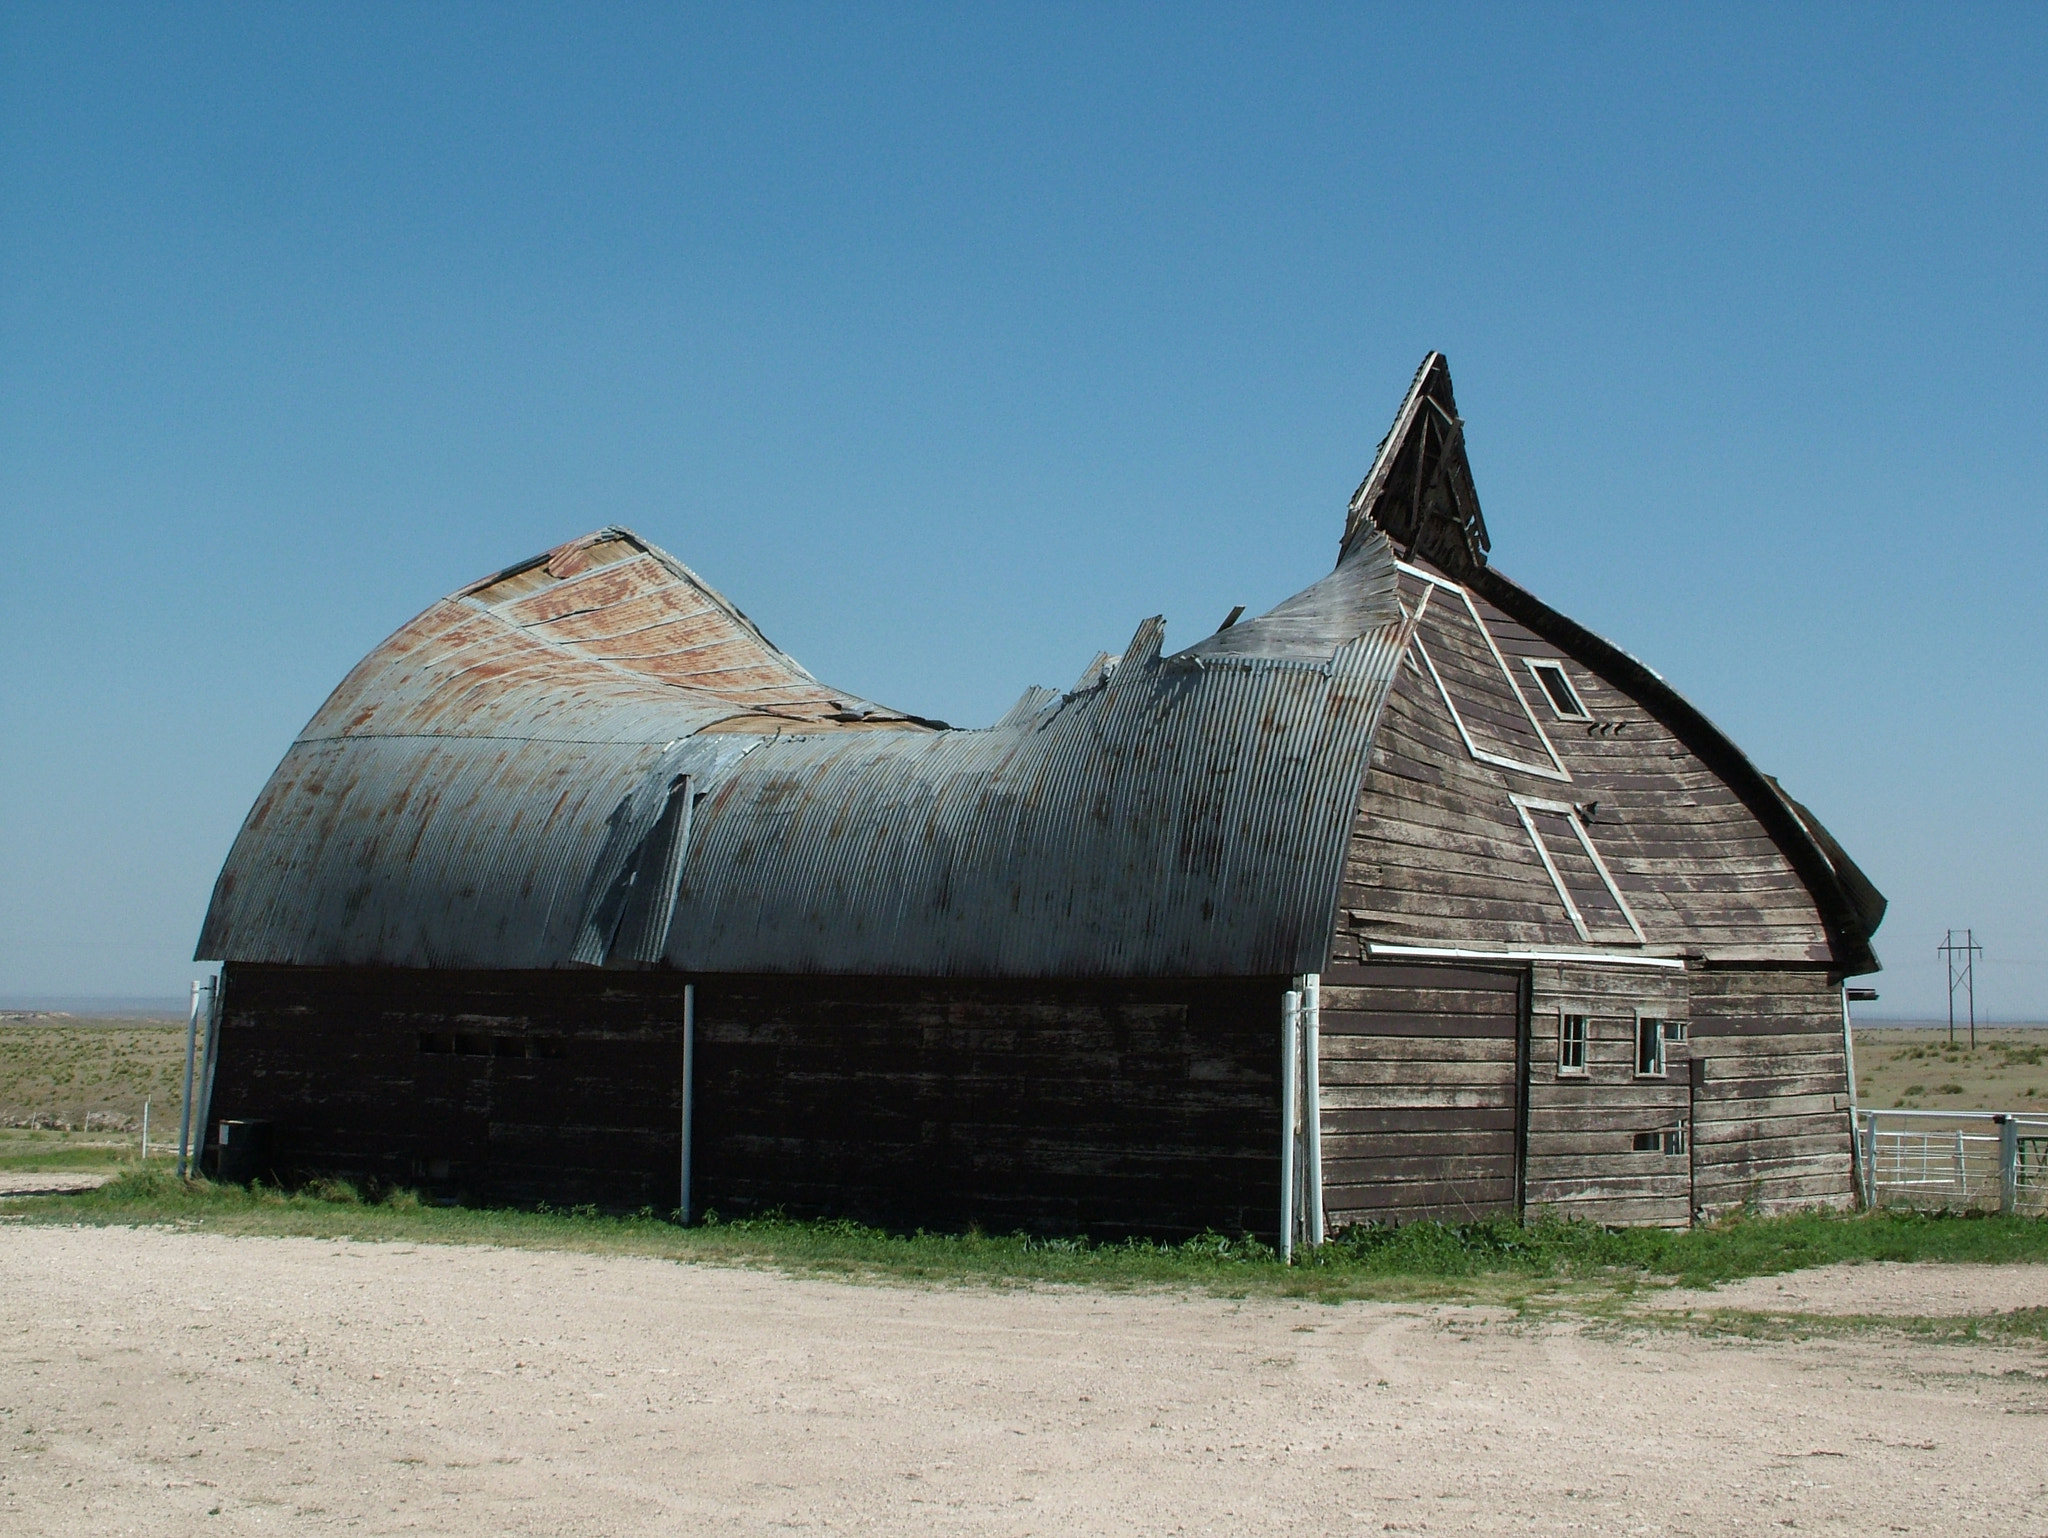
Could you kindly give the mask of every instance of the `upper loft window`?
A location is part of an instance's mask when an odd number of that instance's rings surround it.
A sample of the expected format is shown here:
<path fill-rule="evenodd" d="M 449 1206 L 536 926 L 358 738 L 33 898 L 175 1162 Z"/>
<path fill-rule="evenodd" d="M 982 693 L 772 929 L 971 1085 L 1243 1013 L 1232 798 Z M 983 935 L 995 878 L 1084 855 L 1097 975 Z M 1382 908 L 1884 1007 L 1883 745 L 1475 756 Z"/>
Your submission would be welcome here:
<path fill-rule="evenodd" d="M 1562 664 L 1552 661 L 1524 658 L 1558 719 L 1581 721 L 1593 719 L 1583 704 Z"/>
<path fill-rule="evenodd" d="M 1509 797 L 1529 836 L 1536 853 L 1580 938 L 1586 941 L 1641 945 L 1646 938 L 1629 904 L 1591 836 L 1576 805 L 1513 794 Z"/>
<path fill-rule="evenodd" d="M 1543 728 L 1477 604 L 1465 587 L 1402 561 L 1403 605 L 1416 623 L 1411 655 L 1434 685 L 1464 746 L 1476 762 L 1567 783 L 1572 778 Z"/>

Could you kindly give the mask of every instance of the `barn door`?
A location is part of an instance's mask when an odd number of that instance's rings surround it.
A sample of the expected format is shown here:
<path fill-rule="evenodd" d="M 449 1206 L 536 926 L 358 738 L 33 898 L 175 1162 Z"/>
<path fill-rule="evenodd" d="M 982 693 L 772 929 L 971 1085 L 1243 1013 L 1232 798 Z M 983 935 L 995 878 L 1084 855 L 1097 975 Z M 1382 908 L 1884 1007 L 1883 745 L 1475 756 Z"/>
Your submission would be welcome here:
<path fill-rule="evenodd" d="M 1327 1221 L 1331 1229 L 1364 1222 L 1403 1222 L 1424 1218 L 1457 1221 L 1514 1215 L 1518 1209 L 1525 968 L 1372 964 L 1339 967 L 1322 975 L 1320 1025 L 1322 1165 Z"/>

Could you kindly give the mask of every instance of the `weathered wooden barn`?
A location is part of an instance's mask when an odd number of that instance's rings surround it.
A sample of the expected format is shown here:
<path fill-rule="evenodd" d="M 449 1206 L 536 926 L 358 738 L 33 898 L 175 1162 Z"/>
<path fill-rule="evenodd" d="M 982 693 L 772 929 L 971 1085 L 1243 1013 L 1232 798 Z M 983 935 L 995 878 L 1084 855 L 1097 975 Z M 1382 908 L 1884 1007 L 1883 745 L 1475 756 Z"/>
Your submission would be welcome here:
<path fill-rule="evenodd" d="M 1275 609 L 1168 654 L 1156 617 L 1063 692 L 1032 688 L 989 730 L 954 730 L 820 684 L 686 566 L 623 529 L 604 529 L 464 588 L 402 628 L 353 670 L 293 744 L 248 816 L 217 882 L 198 955 L 225 963 L 214 1116 L 269 1124 L 266 1164 L 283 1179 L 339 1173 L 471 1200 L 854 1215 L 883 1222 L 1169 1235 L 1212 1229 L 1297 1237 L 1356 1222 L 1555 1211 L 1615 1223 L 1685 1224 L 1703 1210 L 1849 1202 L 1853 1185 L 1841 983 L 1878 966 L 1869 943 L 1884 902 L 1817 821 L 1648 668 L 1494 570 L 1444 359 L 1429 357 L 1351 503 L 1335 570 Z"/>

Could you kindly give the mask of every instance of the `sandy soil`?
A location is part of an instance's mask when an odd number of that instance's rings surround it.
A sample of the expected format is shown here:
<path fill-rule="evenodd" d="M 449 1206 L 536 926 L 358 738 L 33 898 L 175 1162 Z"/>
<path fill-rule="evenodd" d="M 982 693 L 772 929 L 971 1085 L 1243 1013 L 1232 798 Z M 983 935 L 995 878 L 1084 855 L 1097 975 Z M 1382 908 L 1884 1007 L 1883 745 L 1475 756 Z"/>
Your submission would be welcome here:
<path fill-rule="evenodd" d="M 0 1240 L 0 1532 L 53 1534 L 874 1532 L 894 1535 L 1451 1532 L 2048 1534 L 2048 1362 L 2038 1350 L 1922 1346 L 1860 1335 L 1797 1345 L 1516 1324 L 1478 1309 L 1387 1305 L 1316 1306 L 1140 1296 L 859 1287 L 637 1259 L 5 1226 Z"/>
<path fill-rule="evenodd" d="M 2048 1264 L 1979 1266 L 1884 1262 L 1836 1265 L 1774 1277 L 1755 1277 L 1706 1291 L 1674 1291 L 1658 1295 L 1656 1306 L 1664 1308 L 1722 1308 L 1774 1312 L 1903 1316 L 1967 1316 L 2048 1307 Z"/>

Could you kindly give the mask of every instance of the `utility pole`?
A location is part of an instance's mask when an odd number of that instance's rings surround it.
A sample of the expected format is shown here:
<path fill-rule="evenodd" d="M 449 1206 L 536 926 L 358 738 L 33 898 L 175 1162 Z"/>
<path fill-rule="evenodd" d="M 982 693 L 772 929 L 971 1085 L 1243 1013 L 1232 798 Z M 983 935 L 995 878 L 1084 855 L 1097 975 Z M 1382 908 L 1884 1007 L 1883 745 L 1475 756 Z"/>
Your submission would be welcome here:
<path fill-rule="evenodd" d="M 1973 930 L 1966 928 L 1964 942 L 1955 942 L 1953 929 L 1945 931 L 1945 940 L 1936 950 L 1946 958 L 1949 1004 L 1948 1040 L 1953 1045 L 1955 1038 L 1956 995 L 1959 988 L 1964 991 L 1967 1003 L 1970 1049 L 1975 1050 L 1974 961 L 1984 948 L 1974 942 Z"/>

